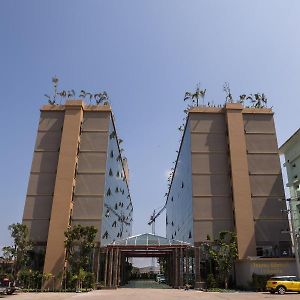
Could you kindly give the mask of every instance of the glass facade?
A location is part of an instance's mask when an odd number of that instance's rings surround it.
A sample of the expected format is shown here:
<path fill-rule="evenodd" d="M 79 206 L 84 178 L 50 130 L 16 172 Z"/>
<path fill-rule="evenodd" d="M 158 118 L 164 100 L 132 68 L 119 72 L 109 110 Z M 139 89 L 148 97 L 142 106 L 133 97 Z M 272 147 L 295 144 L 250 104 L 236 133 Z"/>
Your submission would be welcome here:
<path fill-rule="evenodd" d="M 173 239 L 190 243 L 193 243 L 193 222 L 192 199 L 192 175 L 190 139 L 190 127 L 188 122 L 185 130 L 181 146 L 175 168 L 168 197 L 167 196 L 166 215 L 166 235 L 168 239 Z"/>
<path fill-rule="evenodd" d="M 133 208 L 126 179 L 125 171 L 122 160 L 117 134 L 112 120 L 110 120 L 108 140 L 108 144 L 106 166 L 104 203 L 102 217 L 101 242 L 101 246 L 104 246 L 118 240 L 131 236 L 132 232 Z"/>

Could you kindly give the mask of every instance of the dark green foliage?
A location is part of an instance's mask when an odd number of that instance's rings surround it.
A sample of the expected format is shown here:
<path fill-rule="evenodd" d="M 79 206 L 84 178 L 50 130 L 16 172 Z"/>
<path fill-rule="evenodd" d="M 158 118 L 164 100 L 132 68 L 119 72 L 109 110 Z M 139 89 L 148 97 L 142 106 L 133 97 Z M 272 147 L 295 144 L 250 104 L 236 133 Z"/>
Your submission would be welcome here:
<path fill-rule="evenodd" d="M 234 264 L 238 255 L 237 245 L 236 238 L 236 233 L 227 231 L 221 231 L 218 238 L 211 242 L 209 235 L 207 238 L 209 242 L 202 245 L 202 250 L 204 258 L 205 256 L 209 260 L 213 261 L 219 278 L 224 284 L 225 289 L 229 288 L 228 287 L 229 278 L 234 266 Z"/>
<path fill-rule="evenodd" d="M 2 248 L 4 259 L 13 261 L 12 270 L 12 275 L 16 280 L 17 275 L 20 270 L 25 269 L 28 264 L 29 260 L 29 252 L 32 248 L 32 244 L 28 236 L 28 229 L 26 225 L 18 223 L 12 223 L 8 228 L 11 233 L 11 236 L 13 240 L 13 246 L 6 246 Z"/>
<path fill-rule="evenodd" d="M 252 275 L 252 280 L 251 285 L 252 289 L 258 292 L 262 292 L 265 291 L 266 284 L 269 279 L 274 275 L 269 274 L 263 275 L 261 275 L 254 273 Z"/>
<path fill-rule="evenodd" d="M 93 226 L 81 226 L 80 224 L 68 229 L 65 233 L 66 238 L 65 243 L 67 258 L 71 272 L 75 274 L 79 274 L 80 269 L 83 269 L 84 271 L 88 271 L 91 261 L 91 257 L 95 244 L 95 238 L 97 233 L 97 229 Z"/>
<path fill-rule="evenodd" d="M 216 281 L 214 276 L 211 272 L 209 275 L 208 273 L 206 284 L 207 282 L 207 287 L 208 289 L 217 288 L 217 281 Z"/>

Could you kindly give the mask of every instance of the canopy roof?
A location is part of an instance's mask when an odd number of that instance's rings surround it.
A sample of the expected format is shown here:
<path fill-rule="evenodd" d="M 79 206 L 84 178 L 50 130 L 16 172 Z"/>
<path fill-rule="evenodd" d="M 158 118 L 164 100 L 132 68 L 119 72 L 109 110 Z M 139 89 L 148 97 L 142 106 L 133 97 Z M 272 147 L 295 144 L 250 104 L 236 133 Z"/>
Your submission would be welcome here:
<path fill-rule="evenodd" d="M 129 237 L 121 240 L 115 241 L 110 245 L 122 245 L 143 246 L 165 246 L 182 245 L 193 246 L 189 243 L 172 239 L 168 239 L 165 237 L 160 236 L 149 233 L 143 233 L 145 234 L 141 234 Z"/>

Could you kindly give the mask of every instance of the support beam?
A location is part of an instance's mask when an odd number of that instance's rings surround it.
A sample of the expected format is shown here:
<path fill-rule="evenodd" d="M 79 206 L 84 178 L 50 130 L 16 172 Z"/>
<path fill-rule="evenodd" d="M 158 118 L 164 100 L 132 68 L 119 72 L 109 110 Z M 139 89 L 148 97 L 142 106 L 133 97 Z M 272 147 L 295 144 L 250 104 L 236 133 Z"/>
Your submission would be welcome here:
<path fill-rule="evenodd" d="M 195 267 L 194 265 L 195 277 L 195 288 L 200 288 L 201 284 L 200 285 L 201 281 L 200 266 L 200 243 L 195 243 L 194 254 L 194 259 Z"/>
<path fill-rule="evenodd" d="M 108 248 L 106 248 L 105 259 L 104 277 L 104 284 L 106 288 L 108 285 L 108 260 L 109 259 Z"/>
<path fill-rule="evenodd" d="M 238 259 L 244 259 L 250 256 L 256 256 L 256 248 L 253 213 L 249 173 L 246 143 L 244 131 L 244 123 L 242 111 L 244 107 L 240 104 L 234 103 L 226 103 L 226 110 L 228 133 L 228 140 L 230 155 L 232 189 L 232 191 L 234 208 L 235 228 L 237 236 L 238 254 Z"/>
<path fill-rule="evenodd" d="M 113 271 L 113 261 L 114 257 L 113 248 L 109 248 L 109 263 L 108 280 L 108 287 L 112 288 L 112 283 L 113 277 L 112 279 Z"/>
<path fill-rule="evenodd" d="M 179 287 L 182 288 L 183 286 L 183 269 L 184 267 L 183 262 L 184 264 L 183 256 L 184 258 L 183 253 L 183 249 L 181 246 L 179 253 L 179 261 L 178 259 L 179 267 Z"/>
<path fill-rule="evenodd" d="M 75 181 L 74 179 L 77 160 L 77 152 L 80 134 L 81 123 L 83 118 L 83 101 L 79 100 L 71 100 L 66 102 L 65 107 L 65 111 L 64 122 L 61 140 L 54 191 L 48 234 L 48 236 L 43 274 L 52 273 L 55 279 L 54 289 L 57 290 L 61 289 L 62 279 L 58 279 L 60 274 L 63 273 L 65 261 L 65 244 L 64 246 L 65 237 L 64 233 L 70 224 L 72 207 L 73 205 L 72 200 Z M 52 283 L 49 281 L 45 281 L 44 284 L 43 289 L 52 288 Z"/>

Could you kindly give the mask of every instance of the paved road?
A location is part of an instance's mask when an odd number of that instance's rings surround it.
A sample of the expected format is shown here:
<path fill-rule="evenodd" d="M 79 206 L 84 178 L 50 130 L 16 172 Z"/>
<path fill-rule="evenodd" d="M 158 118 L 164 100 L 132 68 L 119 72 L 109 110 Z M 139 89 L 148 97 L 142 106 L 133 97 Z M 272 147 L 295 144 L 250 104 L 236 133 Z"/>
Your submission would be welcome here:
<path fill-rule="evenodd" d="M 256 300 L 260 299 L 265 300 L 279 299 L 284 300 L 299 300 L 300 296 L 297 294 L 287 294 L 283 296 L 279 295 L 273 295 L 266 293 L 212 293 L 195 291 L 191 290 L 189 291 L 170 289 L 150 289 L 128 288 L 121 288 L 117 290 L 102 290 L 79 294 L 73 293 L 25 293 L 9 296 L 4 296 L 4 299 L 17 300 L 95 300 L 197 300 Z"/>
<path fill-rule="evenodd" d="M 161 289 L 171 289 L 171 287 L 166 284 L 160 284 L 157 282 L 153 280 L 133 280 L 129 282 L 129 283 L 122 287 L 123 288 L 144 288 Z"/>

